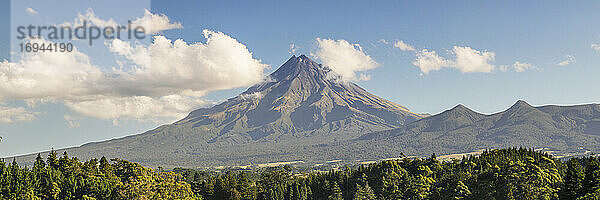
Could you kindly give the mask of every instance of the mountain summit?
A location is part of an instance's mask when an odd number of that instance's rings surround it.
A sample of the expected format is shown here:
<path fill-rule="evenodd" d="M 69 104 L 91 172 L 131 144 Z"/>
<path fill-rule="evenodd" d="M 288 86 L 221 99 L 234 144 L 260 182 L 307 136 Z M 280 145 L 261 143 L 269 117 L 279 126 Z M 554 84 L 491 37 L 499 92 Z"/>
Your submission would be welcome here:
<path fill-rule="evenodd" d="M 258 140 L 271 140 L 292 135 L 321 135 L 329 139 L 346 139 L 357 136 L 362 133 L 392 128 L 420 119 L 420 115 L 411 112 L 406 108 L 369 93 L 354 83 L 337 80 L 332 71 L 302 55 L 298 57 L 293 56 L 277 70 L 268 77 L 267 81 L 251 87 L 240 95 L 212 108 L 193 111 L 189 116 L 174 124 L 183 126 L 190 125 L 197 132 L 202 132 L 211 142 L 242 143 Z"/>
<path fill-rule="evenodd" d="M 262 82 L 251 87 L 241 94 L 212 107 L 195 110 L 186 117 L 172 124 L 162 126 L 145 133 L 107 141 L 86 144 L 79 147 L 59 150 L 64 151 L 83 160 L 105 156 L 109 158 L 121 158 L 152 167 L 162 166 L 166 168 L 179 167 L 243 166 L 276 162 L 303 162 L 311 166 L 333 160 L 348 162 L 394 158 L 403 154 L 421 156 L 435 154 L 461 153 L 490 148 L 518 147 L 542 148 L 567 156 L 588 154 L 600 150 L 600 105 L 594 104 L 574 106 L 549 106 L 535 107 L 521 100 L 504 111 L 487 115 L 478 113 L 461 105 L 432 116 L 426 116 L 413 113 L 404 107 L 374 95 L 353 83 L 341 80 L 332 70 L 302 55 L 292 57 Z M 20 163 L 32 163 L 35 159 L 35 154 L 18 158 Z"/>
<path fill-rule="evenodd" d="M 312 145 L 322 146 L 331 143 L 355 139 L 366 133 L 396 128 L 424 117 L 411 112 L 404 107 L 374 95 L 353 83 L 341 80 L 332 70 L 311 60 L 305 55 L 293 56 L 278 69 L 267 77 L 264 82 L 254 85 L 241 94 L 212 107 L 195 110 L 183 119 L 172 124 L 163 126 L 145 133 L 108 141 L 87 144 L 77 148 L 69 149 L 69 153 L 83 158 L 104 156 L 121 158 L 151 166 L 165 166 L 165 157 L 169 158 L 168 165 L 179 166 L 203 166 L 219 164 L 246 164 L 250 161 L 256 163 L 282 160 L 305 159 L 295 153 Z"/>

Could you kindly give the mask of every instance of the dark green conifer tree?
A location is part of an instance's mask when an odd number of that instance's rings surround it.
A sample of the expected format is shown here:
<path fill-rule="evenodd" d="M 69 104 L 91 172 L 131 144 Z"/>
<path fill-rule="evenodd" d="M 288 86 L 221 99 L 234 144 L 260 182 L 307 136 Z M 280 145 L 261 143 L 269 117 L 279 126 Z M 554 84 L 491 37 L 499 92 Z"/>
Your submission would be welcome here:
<path fill-rule="evenodd" d="M 597 158 L 590 158 L 590 160 L 585 170 L 585 176 L 584 181 L 585 193 L 590 194 L 596 193 L 600 192 L 600 163 Z"/>
<path fill-rule="evenodd" d="M 58 169 L 59 166 L 58 159 L 56 152 L 53 149 L 49 154 L 47 161 L 48 166 L 53 169 Z"/>
<path fill-rule="evenodd" d="M 565 182 L 563 187 L 561 190 L 560 195 L 562 199 L 576 199 L 582 195 L 584 191 L 583 190 L 583 185 L 585 177 L 584 169 L 579 160 L 574 158 L 566 162 L 567 168 L 564 180 Z"/>
<path fill-rule="evenodd" d="M 330 195 L 328 196 L 328 200 L 343 200 L 343 196 L 342 191 L 337 182 L 334 181 L 331 185 L 330 191 Z"/>

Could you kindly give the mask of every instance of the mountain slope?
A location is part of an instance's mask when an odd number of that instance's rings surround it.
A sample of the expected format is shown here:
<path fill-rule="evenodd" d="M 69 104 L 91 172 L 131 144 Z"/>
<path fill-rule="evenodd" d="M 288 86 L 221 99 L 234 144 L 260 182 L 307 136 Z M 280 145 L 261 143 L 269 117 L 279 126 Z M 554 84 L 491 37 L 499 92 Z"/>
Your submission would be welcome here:
<path fill-rule="evenodd" d="M 274 80 L 253 86 L 240 95 L 212 108 L 196 110 L 187 117 L 174 124 L 183 126 L 190 125 L 198 131 L 206 131 L 209 142 L 232 143 L 244 143 L 252 141 L 272 140 L 291 135 L 310 135 L 315 134 L 328 135 L 333 132 L 348 132 L 343 137 L 353 137 L 357 130 L 366 132 L 396 127 L 422 117 L 413 113 L 401 106 L 388 101 L 371 94 L 353 83 L 338 81 L 329 77 L 329 70 L 302 55 L 298 58 L 294 56 L 269 77 Z"/>
<path fill-rule="evenodd" d="M 558 155 L 566 155 L 579 153 L 587 151 L 597 152 L 600 148 L 600 105 L 596 104 L 573 106 L 550 106 L 534 107 L 523 101 L 519 101 L 507 110 L 490 115 L 479 114 L 461 105 L 437 115 L 431 116 L 398 128 L 364 135 L 349 145 L 362 146 L 379 146 L 379 151 L 391 151 L 395 149 L 403 149 L 404 153 L 415 155 L 425 155 L 433 153 L 441 154 L 448 153 L 460 153 L 489 148 L 512 147 L 518 146 L 534 148 L 545 148 Z"/>
<path fill-rule="evenodd" d="M 355 139 L 366 133 L 391 129 L 418 120 L 424 116 L 410 112 L 404 107 L 371 94 L 353 83 L 342 81 L 327 68 L 302 55 L 298 57 L 294 56 L 269 76 L 269 80 L 253 86 L 241 94 L 213 107 L 195 110 L 183 119 L 172 124 L 163 126 L 142 134 L 101 142 L 86 144 L 80 147 L 68 149 L 69 154 L 84 159 L 103 156 L 122 158 L 148 166 L 186 166 L 190 167 L 257 163 L 284 160 L 306 160 L 312 156 L 298 151 L 314 145 L 326 146 L 330 143 Z"/>
<path fill-rule="evenodd" d="M 409 155 L 426 156 L 432 153 L 441 154 L 469 152 L 481 149 L 521 146 L 535 148 L 545 148 L 557 155 L 579 155 L 600 150 L 600 105 L 595 104 L 574 106 L 550 106 L 534 107 L 523 101 L 519 101 L 505 111 L 489 115 L 480 114 L 462 105 L 432 116 L 419 115 L 411 112 L 406 108 L 371 94 L 353 83 L 341 81 L 328 69 L 304 56 L 294 56 L 269 76 L 269 80 L 253 86 L 241 94 L 213 107 L 196 110 L 180 121 L 137 135 L 106 141 L 86 144 L 79 147 L 60 150 L 83 159 L 105 156 L 111 158 L 121 158 L 152 167 L 192 167 L 244 165 L 273 162 L 303 161 L 307 164 L 321 163 L 328 160 L 342 160 L 353 162 L 397 157 L 403 153 Z M 34 159 L 34 154 L 18 158 L 21 163 L 31 163 Z"/>

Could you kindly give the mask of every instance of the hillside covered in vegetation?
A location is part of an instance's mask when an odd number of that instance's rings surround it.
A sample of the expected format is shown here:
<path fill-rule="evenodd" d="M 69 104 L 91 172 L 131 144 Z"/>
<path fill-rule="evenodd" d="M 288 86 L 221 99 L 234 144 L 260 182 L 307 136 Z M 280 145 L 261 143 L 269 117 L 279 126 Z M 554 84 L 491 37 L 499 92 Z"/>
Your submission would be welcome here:
<path fill-rule="evenodd" d="M 56 150 L 60 154 L 65 151 L 83 160 L 102 157 L 118 158 L 155 168 L 159 167 L 172 168 L 178 167 L 193 168 L 254 165 L 263 163 L 301 161 L 309 166 L 333 160 L 341 160 L 345 162 L 378 160 L 398 157 L 401 152 L 407 155 L 423 157 L 433 154 L 458 154 L 487 149 L 498 149 L 514 147 L 545 148 L 556 156 L 589 156 L 588 152 L 600 152 L 600 104 L 564 106 L 549 105 L 543 106 L 533 106 L 521 99 L 505 110 L 491 114 L 479 113 L 463 105 L 459 105 L 435 115 L 413 113 L 407 108 L 371 93 L 357 84 L 332 78 L 330 68 L 301 55 L 292 57 L 269 76 L 269 80 L 255 85 L 238 95 L 211 107 L 197 109 L 181 120 L 145 132 L 111 140 L 87 143 L 82 146 Z M 17 157 L 19 163 L 31 165 L 37 154 L 31 154 Z"/>
<path fill-rule="evenodd" d="M 526 149 L 502 149 L 486 151 L 478 157 L 468 157 L 450 162 L 439 162 L 433 154 L 430 158 L 407 158 L 325 172 L 301 172 L 289 166 L 265 169 L 252 172 L 212 172 L 179 168 L 169 172 L 142 167 L 138 164 L 114 158 L 110 163 L 106 158 L 81 162 L 65 154 L 59 159 L 55 153 L 51 153 L 45 161 L 39 156 L 32 168 L 19 167 L 17 163 L 7 164 L 0 161 L 0 199 L 600 199 L 600 160 L 595 157 L 573 158 L 564 162 L 546 154 Z"/>
<path fill-rule="evenodd" d="M 103 156 L 99 161 L 95 158 L 81 163 L 76 157 L 70 158 L 66 153 L 60 158 L 53 151 L 45 161 L 39 154 L 32 168 L 21 167 L 13 160 L 12 165 L 0 160 L 0 199 L 59 199 L 63 200 L 70 199 L 189 199 L 199 199 L 192 191 L 190 185 L 183 181 L 181 176 L 171 172 L 161 172 L 146 168 L 138 164 L 118 159 L 112 159 L 112 164 Z"/>

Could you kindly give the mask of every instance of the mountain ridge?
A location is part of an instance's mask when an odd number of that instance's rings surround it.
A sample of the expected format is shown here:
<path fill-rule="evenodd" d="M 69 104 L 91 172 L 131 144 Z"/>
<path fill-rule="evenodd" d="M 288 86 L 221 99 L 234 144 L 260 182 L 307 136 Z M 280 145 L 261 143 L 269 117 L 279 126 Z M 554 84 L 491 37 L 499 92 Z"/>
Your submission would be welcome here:
<path fill-rule="evenodd" d="M 550 149 L 559 156 L 575 155 L 587 151 L 598 151 L 600 142 L 600 104 L 591 104 L 572 106 L 554 106 L 550 105 L 535 107 L 530 105 L 524 101 L 519 100 L 511 107 L 503 111 L 487 115 L 479 114 L 480 119 L 468 121 L 459 117 L 443 118 L 448 112 L 457 109 L 452 109 L 430 117 L 422 119 L 399 128 L 366 134 L 356 139 L 383 146 L 397 146 L 395 147 L 382 147 L 382 149 L 391 148 L 405 149 L 404 153 L 413 155 L 418 154 L 435 153 L 439 155 L 445 153 L 462 153 L 481 149 L 515 147 L 546 148 Z M 440 128 L 443 124 L 454 124 L 454 126 L 447 126 Z M 422 148 L 419 152 L 415 146 Z M 564 113 L 576 113 L 569 115 Z"/>
<path fill-rule="evenodd" d="M 557 106 L 533 107 L 521 99 L 506 110 L 488 115 L 476 112 L 461 104 L 435 115 L 416 114 L 405 107 L 371 94 L 356 84 L 340 80 L 329 68 L 313 61 L 303 55 L 298 57 L 294 55 L 263 82 L 250 87 L 240 94 L 212 107 L 194 110 L 186 117 L 171 124 L 163 125 L 140 134 L 60 150 L 83 159 L 105 156 L 111 158 L 121 158 L 152 167 L 198 167 L 243 165 L 283 161 L 304 161 L 308 164 L 340 159 L 349 161 L 382 159 L 397 157 L 403 153 L 408 155 L 423 156 L 433 153 L 439 154 L 462 153 L 482 149 L 520 146 L 536 148 L 543 147 L 562 153 L 576 152 L 582 149 L 593 151 L 600 151 L 600 105 L 594 104 L 565 107 Z M 33 162 L 34 154 L 17 158 L 24 163 Z"/>
<path fill-rule="evenodd" d="M 323 145 L 355 138 L 365 133 L 390 129 L 421 119 L 424 115 L 413 113 L 405 107 L 371 94 L 356 84 L 342 80 L 329 68 L 313 61 L 305 55 L 294 55 L 279 68 L 269 75 L 264 82 L 252 86 L 240 94 L 212 107 L 193 110 L 188 116 L 171 124 L 162 126 L 144 133 L 106 141 L 85 144 L 79 147 L 68 149 L 73 156 L 79 156 L 84 158 L 101 156 L 118 157 L 152 166 L 161 164 L 163 157 L 177 157 L 179 161 L 191 158 L 189 162 L 215 163 L 228 157 L 248 158 L 257 160 L 275 155 L 292 155 L 296 148 L 303 148 L 313 145 Z"/>

